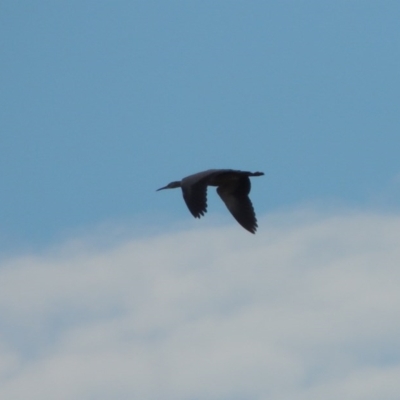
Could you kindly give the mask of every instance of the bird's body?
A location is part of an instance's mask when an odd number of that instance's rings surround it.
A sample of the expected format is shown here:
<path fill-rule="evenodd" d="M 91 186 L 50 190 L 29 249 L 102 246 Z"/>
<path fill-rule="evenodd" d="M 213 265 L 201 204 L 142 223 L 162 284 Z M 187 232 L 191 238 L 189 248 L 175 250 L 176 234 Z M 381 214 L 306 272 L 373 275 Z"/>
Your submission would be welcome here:
<path fill-rule="evenodd" d="M 185 202 L 190 211 L 195 218 L 199 218 L 205 214 L 207 210 L 207 186 L 217 186 L 217 192 L 231 213 L 240 225 L 251 233 L 255 233 L 257 228 L 257 222 L 254 210 L 251 202 L 248 196 L 251 188 L 250 177 L 265 175 L 261 172 L 252 172 L 227 169 L 211 169 L 188 176 L 179 181 L 175 181 L 157 190 L 181 187 Z"/>

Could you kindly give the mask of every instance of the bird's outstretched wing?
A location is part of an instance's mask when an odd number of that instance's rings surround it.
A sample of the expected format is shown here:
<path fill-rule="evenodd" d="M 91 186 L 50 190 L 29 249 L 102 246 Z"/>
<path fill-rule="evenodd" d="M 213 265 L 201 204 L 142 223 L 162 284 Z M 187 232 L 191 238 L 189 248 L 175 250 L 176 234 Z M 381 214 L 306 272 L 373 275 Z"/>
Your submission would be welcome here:
<path fill-rule="evenodd" d="M 254 234 L 256 231 L 258 226 L 253 206 L 248 196 L 250 189 L 250 179 L 247 177 L 241 177 L 239 180 L 221 185 L 217 188 L 217 192 L 233 216 L 242 227 Z"/>
<path fill-rule="evenodd" d="M 202 182 L 198 182 L 198 183 L 190 185 L 186 185 L 182 186 L 183 197 L 187 206 L 191 213 L 195 218 L 199 218 L 205 214 L 207 210 L 207 185 Z"/>

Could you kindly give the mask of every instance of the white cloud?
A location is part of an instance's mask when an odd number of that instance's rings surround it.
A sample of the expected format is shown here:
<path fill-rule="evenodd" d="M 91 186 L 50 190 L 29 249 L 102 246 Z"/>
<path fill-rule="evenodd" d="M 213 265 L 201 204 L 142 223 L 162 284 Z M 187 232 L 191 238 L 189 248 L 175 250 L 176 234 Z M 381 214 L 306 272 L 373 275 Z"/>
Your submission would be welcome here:
<path fill-rule="evenodd" d="M 31 255 L 3 260 L 0 271 L 0 398 L 18 400 L 71 399 L 240 399 L 318 400 L 323 399 L 398 399 L 400 392 L 400 267 L 400 217 L 396 215 L 343 213 L 327 215 L 299 212 L 268 216 L 261 219 L 259 232 L 254 237 L 233 223 L 229 228 L 209 228 L 201 230 L 188 230 L 140 239 L 132 239 L 105 249 L 85 250 L 85 245 L 69 246 L 40 255 Z"/>

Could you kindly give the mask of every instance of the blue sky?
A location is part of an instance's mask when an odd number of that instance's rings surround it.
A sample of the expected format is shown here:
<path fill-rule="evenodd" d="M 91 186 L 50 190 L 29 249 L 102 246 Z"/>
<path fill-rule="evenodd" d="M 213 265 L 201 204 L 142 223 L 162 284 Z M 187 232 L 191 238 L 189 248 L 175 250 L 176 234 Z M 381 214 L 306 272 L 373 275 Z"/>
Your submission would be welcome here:
<path fill-rule="evenodd" d="M 231 168 L 266 171 L 266 176 L 258 185 L 254 198 L 258 211 L 263 213 L 308 202 L 338 202 L 355 207 L 376 206 L 397 207 L 394 200 L 373 204 L 374 197 L 392 185 L 398 175 L 400 62 L 398 17 L 400 10 L 398 2 L 351 1 L 201 2 L 105 2 L 20 2 L 2 2 L 0 28 L 2 37 L 0 182 L 3 194 L 0 199 L 1 236 L 6 248 L 27 245 L 35 247 L 110 220 L 135 222 L 151 215 L 165 214 L 184 219 L 190 217 L 177 195 L 156 194 L 153 189 L 191 173 L 210 168 Z"/>
<path fill-rule="evenodd" d="M 400 391 L 400 293 L 399 254 L 400 244 L 400 106 L 400 2 L 387 1 L 92 1 L 45 2 L 3 1 L 0 6 L 0 188 L 0 399 L 74 399 L 259 400 L 398 400 Z M 255 236 L 238 227 L 212 189 L 207 217 L 195 221 L 189 213 L 178 190 L 156 193 L 156 189 L 182 177 L 208 168 L 230 168 L 265 172 L 265 176 L 253 179 L 251 196 L 260 224 Z"/>

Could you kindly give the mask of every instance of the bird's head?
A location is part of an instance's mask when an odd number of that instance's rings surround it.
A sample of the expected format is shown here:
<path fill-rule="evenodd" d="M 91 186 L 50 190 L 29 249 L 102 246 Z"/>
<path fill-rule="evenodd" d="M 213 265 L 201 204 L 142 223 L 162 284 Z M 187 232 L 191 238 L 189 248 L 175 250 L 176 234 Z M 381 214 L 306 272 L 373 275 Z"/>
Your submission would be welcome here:
<path fill-rule="evenodd" d="M 159 191 L 165 189 L 171 189 L 181 187 L 181 181 L 174 181 L 165 186 L 158 189 L 156 190 Z"/>

